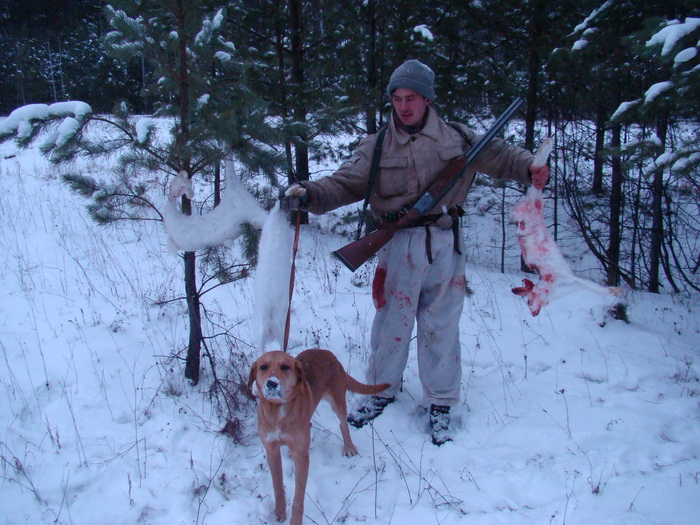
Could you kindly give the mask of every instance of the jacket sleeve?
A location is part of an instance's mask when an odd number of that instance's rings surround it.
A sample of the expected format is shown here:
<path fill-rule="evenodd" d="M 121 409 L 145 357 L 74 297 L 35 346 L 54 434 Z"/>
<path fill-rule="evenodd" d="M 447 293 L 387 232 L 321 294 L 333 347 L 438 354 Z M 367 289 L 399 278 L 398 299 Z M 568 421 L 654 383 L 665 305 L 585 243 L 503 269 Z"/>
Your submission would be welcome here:
<path fill-rule="evenodd" d="M 508 144 L 505 140 L 497 137 L 489 142 L 473 164 L 475 171 L 482 173 L 499 180 L 510 180 L 527 185 L 531 185 L 531 178 L 529 168 L 534 159 L 534 155 L 525 149 Z M 481 136 L 465 126 L 461 126 L 473 145 Z"/>
<path fill-rule="evenodd" d="M 363 199 L 366 191 L 375 143 L 377 138 L 377 134 L 369 136 L 362 140 L 352 156 L 339 167 L 332 175 L 313 181 L 305 181 L 301 183 L 307 190 L 308 199 L 305 209 L 314 214 L 322 214 L 342 206 L 357 202 Z"/>

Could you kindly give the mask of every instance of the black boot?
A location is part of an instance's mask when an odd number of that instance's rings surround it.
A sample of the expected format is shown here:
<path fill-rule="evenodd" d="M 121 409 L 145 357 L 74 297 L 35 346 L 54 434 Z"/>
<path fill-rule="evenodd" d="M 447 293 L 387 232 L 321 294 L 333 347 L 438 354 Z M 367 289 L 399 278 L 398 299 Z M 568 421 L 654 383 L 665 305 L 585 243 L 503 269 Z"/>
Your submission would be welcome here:
<path fill-rule="evenodd" d="M 442 406 L 432 404 L 430 408 L 429 418 L 431 433 L 432 443 L 438 446 L 440 446 L 448 441 L 452 441 L 450 434 L 450 406 Z"/>
<path fill-rule="evenodd" d="M 357 428 L 361 428 L 366 424 L 382 414 L 384 408 L 395 400 L 395 397 L 384 397 L 372 396 L 367 398 L 355 412 L 348 415 L 347 422 L 351 425 Z"/>

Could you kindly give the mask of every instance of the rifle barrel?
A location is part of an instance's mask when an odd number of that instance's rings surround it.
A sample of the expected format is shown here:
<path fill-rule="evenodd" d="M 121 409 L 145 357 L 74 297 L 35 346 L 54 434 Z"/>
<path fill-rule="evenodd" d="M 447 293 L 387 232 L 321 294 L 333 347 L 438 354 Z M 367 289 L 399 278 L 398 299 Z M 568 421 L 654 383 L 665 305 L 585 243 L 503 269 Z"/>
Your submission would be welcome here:
<path fill-rule="evenodd" d="M 444 197 L 464 173 L 468 167 L 488 144 L 514 115 L 524 103 L 523 98 L 517 97 L 506 110 L 482 136 L 470 149 L 464 156 L 463 165 L 457 170 L 457 174 L 453 176 L 439 193 L 435 196 L 428 192 L 419 200 L 419 204 L 427 194 L 433 197 L 431 202 L 424 202 L 421 209 L 426 208 L 421 214 L 422 216 L 431 209 Z"/>

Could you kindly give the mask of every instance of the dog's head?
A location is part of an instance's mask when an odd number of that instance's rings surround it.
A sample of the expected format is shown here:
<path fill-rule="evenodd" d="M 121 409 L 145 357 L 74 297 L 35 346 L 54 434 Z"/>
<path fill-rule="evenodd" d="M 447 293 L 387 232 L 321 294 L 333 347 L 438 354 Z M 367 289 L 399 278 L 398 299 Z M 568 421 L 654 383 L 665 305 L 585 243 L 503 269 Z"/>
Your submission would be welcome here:
<path fill-rule="evenodd" d="M 257 390 L 254 394 L 270 402 L 282 404 L 287 402 L 294 398 L 297 385 L 302 385 L 305 381 L 303 368 L 301 363 L 285 352 L 279 351 L 271 351 L 262 355 L 252 364 L 248 381 L 248 388 L 252 389 L 254 384 Z"/>

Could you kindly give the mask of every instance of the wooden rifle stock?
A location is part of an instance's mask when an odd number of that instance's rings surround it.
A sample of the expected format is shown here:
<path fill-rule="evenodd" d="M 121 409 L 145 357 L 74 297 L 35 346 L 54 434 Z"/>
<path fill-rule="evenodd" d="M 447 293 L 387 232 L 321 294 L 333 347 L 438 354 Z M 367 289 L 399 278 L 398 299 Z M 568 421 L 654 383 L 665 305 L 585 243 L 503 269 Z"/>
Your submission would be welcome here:
<path fill-rule="evenodd" d="M 337 258 L 349 269 L 353 272 L 356 270 L 376 253 L 393 238 L 397 230 L 410 226 L 414 221 L 420 217 L 419 211 L 413 208 L 406 214 L 396 221 L 390 222 L 386 221 L 382 221 L 377 229 L 355 241 L 332 253 Z"/>
<path fill-rule="evenodd" d="M 470 149 L 467 153 L 454 159 L 440 175 L 432 183 L 424 195 L 412 206 L 410 210 L 396 221 L 390 222 L 382 221 L 377 229 L 357 240 L 332 253 L 353 273 L 392 239 L 397 230 L 412 226 L 419 218 L 428 213 L 447 193 L 461 177 L 468 167 L 515 113 L 524 102 L 521 98 L 517 98 L 492 126 Z"/>
<path fill-rule="evenodd" d="M 391 240 L 397 231 L 410 226 L 424 214 L 415 206 L 395 221 L 382 221 L 377 229 L 355 241 L 333 252 L 334 256 L 340 260 L 347 268 L 354 272 Z M 462 169 L 466 164 L 466 156 L 462 155 L 453 160 L 435 182 L 429 188 L 439 193 L 438 182 L 444 182 L 439 186 L 445 186 L 449 180 L 449 176 L 462 171 Z"/>

